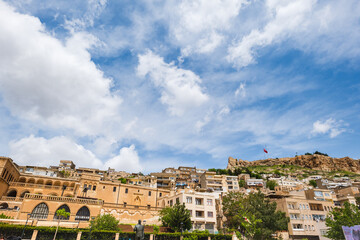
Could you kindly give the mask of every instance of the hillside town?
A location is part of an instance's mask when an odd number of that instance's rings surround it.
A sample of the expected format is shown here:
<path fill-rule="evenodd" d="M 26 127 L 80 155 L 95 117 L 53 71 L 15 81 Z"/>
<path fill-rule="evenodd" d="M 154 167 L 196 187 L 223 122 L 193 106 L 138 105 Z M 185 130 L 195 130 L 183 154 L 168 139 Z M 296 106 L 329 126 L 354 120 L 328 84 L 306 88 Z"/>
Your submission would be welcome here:
<path fill-rule="evenodd" d="M 335 208 L 342 208 L 345 203 L 358 204 L 360 181 L 355 177 L 344 173 L 324 172 L 312 169 L 300 168 L 294 165 L 284 165 L 260 166 L 263 172 L 247 167 L 235 167 L 240 160 L 229 158 L 227 169 L 201 169 L 191 166 L 168 167 L 159 172 L 155 172 L 145 175 L 141 173 L 131 173 L 111 168 L 104 170 L 89 168 L 77 167 L 76 162 L 68 160 L 61 160 L 57 166 L 21 166 L 16 163 L 16 159 L 0 157 L 0 213 L 10 218 L 0 220 L 7 223 L 23 225 L 28 222 L 33 226 L 55 226 L 57 222 L 56 211 L 61 208 L 70 213 L 69 217 L 60 223 L 60 227 L 75 228 L 85 228 L 89 226 L 89 221 L 98 215 L 111 214 L 123 224 L 134 225 L 140 219 L 148 225 L 161 225 L 159 218 L 159 211 L 166 207 L 170 207 L 177 203 L 184 204 L 190 212 L 192 227 L 191 231 L 207 231 L 211 233 L 225 232 L 227 228 L 222 204 L 224 196 L 231 192 L 240 192 L 244 195 L 260 191 L 272 202 L 277 202 L 277 209 L 285 213 L 289 219 L 288 231 L 277 231 L 277 236 L 283 239 L 324 239 L 328 229 L 325 223 L 325 217 Z M 310 157 L 320 159 L 324 156 L 315 154 Z"/>

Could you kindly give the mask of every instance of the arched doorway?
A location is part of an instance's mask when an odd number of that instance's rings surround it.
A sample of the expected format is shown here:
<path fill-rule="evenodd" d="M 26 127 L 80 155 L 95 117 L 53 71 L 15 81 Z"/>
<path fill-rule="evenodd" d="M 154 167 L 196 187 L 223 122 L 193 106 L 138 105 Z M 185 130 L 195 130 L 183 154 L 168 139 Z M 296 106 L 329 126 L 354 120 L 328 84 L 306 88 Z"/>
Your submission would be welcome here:
<path fill-rule="evenodd" d="M 54 219 L 59 219 L 59 217 L 57 215 L 57 211 L 63 209 L 67 212 L 70 213 L 70 209 L 69 209 L 68 205 L 64 204 L 60 206 L 56 211 L 54 217 Z M 69 216 L 65 218 L 61 218 L 64 220 L 69 220 L 70 216 L 69 214 Z"/>
<path fill-rule="evenodd" d="M 49 211 L 48 207 L 45 203 L 41 203 L 37 205 L 33 210 L 31 214 L 31 218 L 34 219 L 47 219 Z"/>
<path fill-rule="evenodd" d="M 8 204 L 6 203 L 1 203 L 0 205 L 0 209 L 7 209 L 8 208 Z"/>
<path fill-rule="evenodd" d="M 12 190 L 8 192 L 7 197 L 16 197 L 17 195 L 17 191 L 16 190 Z"/>
<path fill-rule="evenodd" d="M 89 209 L 85 206 L 84 206 L 80 208 L 76 214 L 75 220 L 78 221 L 89 221 L 90 217 L 90 213 Z"/>
<path fill-rule="evenodd" d="M 33 184 L 35 183 L 35 179 L 34 178 L 30 178 L 29 180 L 28 178 L 28 183 Z"/>
<path fill-rule="evenodd" d="M 19 180 L 19 182 L 24 183 L 26 182 L 26 178 L 25 177 L 21 177 Z"/>
<path fill-rule="evenodd" d="M 37 184 L 42 185 L 44 184 L 44 180 L 43 179 L 39 179 L 38 181 L 37 179 Z"/>
<path fill-rule="evenodd" d="M 22 193 L 21 193 L 20 197 L 23 198 L 24 197 L 26 193 L 31 193 L 27 190 L 26 190 Z"/>

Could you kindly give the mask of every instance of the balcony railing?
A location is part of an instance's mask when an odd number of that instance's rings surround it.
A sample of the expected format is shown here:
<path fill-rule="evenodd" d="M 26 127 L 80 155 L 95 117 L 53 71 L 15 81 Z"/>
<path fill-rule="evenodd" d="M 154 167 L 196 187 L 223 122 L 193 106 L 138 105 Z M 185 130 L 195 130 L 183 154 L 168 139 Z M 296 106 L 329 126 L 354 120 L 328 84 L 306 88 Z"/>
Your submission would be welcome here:
<path fill-rule="evenodd" d="M 104 200 L 86 199 L 74 197 L 70 197 L 54 196 L 46 195 L 32 194 L 26 193 L 24 199 L 30 199 L 48 201 L 55 201 L 62 202 L 75 203 L 93 205 L 102 205 L 104 204 Z"/>
<path fill-rule="evenodd" d="M 51 185 L 37 184 L 27 183 L 17 182 L 13 182 L 9 185 L 15 187 L 21 187 L 38 188 L 52 189 L 57 190 L 62 190 L 62 186 L 55 186 Z M 74 187 L 67 187 L 65 191 L 73 191 L 74 189 Z"/>
<path fill-rule="evenodd" d="M 23 201 L 23 198 L 19 197 L 13 197 L 3 196 L 1 199 L 1 201 L 14 202 L 19 202 Z"/>
<path fill-rule="evenodd" d="M 158 207 L 144 206 L 134 205 L 124 204 L 108 203 L 104 203 L 103 207 L 116 208 L 124 208 L 129 209 L 146 210 L 150 210 L 157 211 L 162 209 L 162 207 Z"/>

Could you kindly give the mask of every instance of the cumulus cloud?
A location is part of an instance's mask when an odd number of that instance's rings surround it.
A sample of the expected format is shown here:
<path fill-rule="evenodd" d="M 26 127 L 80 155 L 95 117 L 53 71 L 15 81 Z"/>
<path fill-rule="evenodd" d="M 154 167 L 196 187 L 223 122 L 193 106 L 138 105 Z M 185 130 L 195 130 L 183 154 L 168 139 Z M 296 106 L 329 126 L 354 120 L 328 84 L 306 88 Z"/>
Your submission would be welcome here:
<path fill-rule="evenodd" d="M 6 105 L 13 115 L 41 124 L 55 128 L 69 128 L 82 135 L 88 135 L 97 134 L 105 129 L 107 119 L 117 119 L 117 109 L 122 100 L 110 92 L 112 81 L 103 74 L 91 60 L 91 56 L 87 50 L 96 40 L 92 35 L 84 33 L 76 33 L 64 43 L 48 34 L 38 18 L 18 13 L 4 2 L 0 1 L 0 91 Z"/>
<path fill-rule="evenodd" d="M 316 0 L 298 0 L 294 1 L 272 0 L 267 0 L 267 6 L 269 10 L 274 16 L 272 20 L 261 30 L 256 29 L 252 30 L 249 34 L 243 37 L 240 42 L 230 47 L 229 46 L 227 60 L 233 62 L 236 67 L 243 67 L 255 62 L 254 54 L 257 48 L 266 46 L 280 40 L 284 37 L 287 37 L 288 32 L 297 31 L 301 31 L 310 22 L 305 21 L 307 16 L 311 11 L 314 4 L 315 4 Z"/>
<path fill-rule="evenodd" d="M 56 137 L 48 139 L 41 137 L 36 137 L 33 135 L 16 141 L 11 141 L 9 144 L 10 152 L 9 156 L 21 165 L 40 166 L 58 165 L 60 160 L 71 160 L 79 167 L 88 167 L 101 169 L 114 168 L 117 170 L 123 170 L 131 172 L 140 171 L 142 170 L 138 154 L 134 145 L 121 148 L 118 155 L 108 160 L 104 163 L 91 151 L 87 149 L 83 146 L 78 144 L 70 138 L 63 136 Z"/>
<path fill-rule="evenodd" d="M 210 53 L 218 46 L 222 43 L 225 35 L 225 31 L 229 29 L 231 25 L 231 20 L 237 16 L 241 8 L 248 1 L 242 0 L 227 0 L 223 1 L 219 0 L 210 1 L 204 0 L 197 0 L 195 1 L 187 0 L 185 1 L 179 1 L 178 4 L 172 7 L 171 11 L 167 11 L 172 14 L 169 16 L 170 22 L 170 29 L 171 35 L 174 39 L 182 48 L 182 54 L 185 56 L 189 55 L 194 52 L 197 53 Z"/>
<path fill-rule="evenodd" d="M 108 167 L 113 168 L 120 170 L 125 170 L 129 172 L 135 172 L 142 171 L 142 168 L 140 162 L 139 157 L 134 145 L 132 145 L 128 147 L 124 147 L 120 149 L 119 155 L 116 156 L 112 158 L 105 163 L 105 167 L 108 168 Z"/>
<path fill-rule="evenodd" d="M 58 165 L 60 160 L 71 160 L 79 167 L 86 167 L 101 168 L 103 165 L 101 161 L 90 151 L 86 149 L 82 146 L 77 144 L 69 138 L 63 136 L 46 139 L 42 137 L 36 137 L 33 135 L 16 141 L 11 141 L 9 144 L 10 152 L 9 156 L 21 165 L 31 165 L 41 166 Z"/>
<path fill-rule="evenodd" d="M 203 92 L 203 90 L 200 85 L 201 81 L 200 77 L 191 71 L 182 69 L 175 66 L 174 63 L 165 63 L 164 59 L 150 51 L 146 53 L 138 56 L 139 58 L 139 64 L 137 68 L 137 72 L 139 76 L 144 77 L 148 75 L 151 80 L 156 87 L 160 88 L 161 94 L 161 103 L 168 105 L 168 109 L 171 115 L 182 116 L 186 111 L 200 106 L 210 99 L 207 94 Z"/>
<path fill-rule="evenodd" d="M 313 128 L 312 133 L 315 134 L 325 134 L 329 133 L 330 138 L 333 138 L 346 131 L 343 127 L 344 123 L 343 125 L 342 121 L 336 121 L 335 119 L 331 118 L 330 118 L 322 122 L 322 121 L 319 120 L 313 123 Z"/>

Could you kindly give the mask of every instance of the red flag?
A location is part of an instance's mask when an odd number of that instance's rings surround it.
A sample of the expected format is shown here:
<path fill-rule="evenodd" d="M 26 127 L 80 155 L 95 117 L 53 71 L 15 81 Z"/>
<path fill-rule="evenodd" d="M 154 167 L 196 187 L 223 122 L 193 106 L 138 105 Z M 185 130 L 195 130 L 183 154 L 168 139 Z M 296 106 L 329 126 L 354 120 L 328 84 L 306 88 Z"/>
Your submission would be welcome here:
<path fill-rule="evenodd" d="M 264 152 L 267 153 L 269 152 L 264 148 Z"/>

